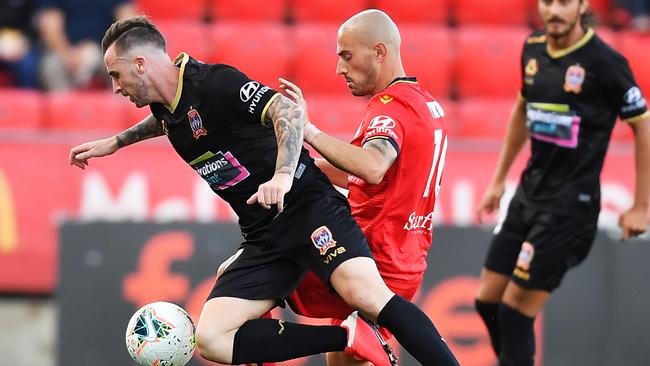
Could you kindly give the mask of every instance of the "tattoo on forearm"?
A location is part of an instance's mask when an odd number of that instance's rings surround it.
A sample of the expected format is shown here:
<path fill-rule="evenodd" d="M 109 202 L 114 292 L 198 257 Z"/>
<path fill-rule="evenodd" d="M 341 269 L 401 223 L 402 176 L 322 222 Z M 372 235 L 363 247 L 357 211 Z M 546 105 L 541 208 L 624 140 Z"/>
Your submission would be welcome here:
<path fill-rule="evenodd" d="M 271 120 L 273 124 L 278 144 L 278 154 L 275 173 L 284 173 L 293 174 L 297 166 L 302 146 L 302 139 L 304 119 L 306 118 L 305 114 L 300 107 L 284 96 L 279 96 L 272 102 L 267 111 L 267 116 L 266 120 Z"/>
<path fill-rule="evenodd" d="M 381 155 L 385 158 L 388 165 L 392 165 L 392 164 L 396 159 L 398 154 L 394 147 L 388 140 L 384 139 L 375 139 L 367 142 L 362 146 L 365 148 L 370 148 L 375 150 L 381 153 Z"/>
<path fill-rule="evenodd" d="M 116 136 L 118 148 L 124 147 L 140 141 L 159 136 L 164 135 L 162 125 L 151 115 L 132 127 Z"/>

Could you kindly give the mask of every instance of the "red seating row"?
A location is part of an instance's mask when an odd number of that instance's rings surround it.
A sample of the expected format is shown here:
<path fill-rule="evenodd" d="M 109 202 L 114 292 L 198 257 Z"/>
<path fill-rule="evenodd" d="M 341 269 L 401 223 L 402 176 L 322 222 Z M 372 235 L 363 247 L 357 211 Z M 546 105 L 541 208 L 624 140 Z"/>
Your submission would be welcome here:
<path fill-rule="evenodd" d="M 149 15 L 155 20 L 164 19 L 178 19 L 199 20 L 209 17 L 218 22 L 225 20 L 247 20 L 281 22 L 289 17 L 298 22 L 341 22 L 357 12 L 367 8 L 377 8 L 386 11 L 398 24 L 409 22 L 436 24 L 445 24 L 451 17 L 461 25 L 472 24 L 496 24 L 525 25 L 531 17 L 536 17 L 536 0 L 501 0 L 497 3 L 483 0 L 327 0 L 184 0 L 181 7 L 176 0 L 136 0 L 136 4 L 140 10 Z M 590 0 L 591 7 L 599 14 L 606 18 L 611 6 L 611 0 Z"/>
<path fill-rule="evenodd" d="M 306 91 L 347 95 L 347 91 L 341 77 L 335 73 L 337 60 L 336 49 L 336 37 L 337 27 L 334 23 L 312 24 L 290 27 L 278 24 L 231 22 L 210 26 L 194 22 L 165 21 L 158 24 L 168 40 L 168 50 L 172 57 L 182 50 L 206 62 L 220 62 L 234 65 L 252 77 L 273 87 L 277 87 L 277 77 L 282 76 L 294 80 Z M 516 27 L 463 27 L 454 32 L 445 27 L 407 25 L 401 28 L 403 42 L 402 55 L 406 72 L 419 78 L 421 82 L 434 96 L 447 97 L 452 91 L 461 97 L 511 97 L 520 87 L 520 52 L 529 29 Z M 605 29 L 597 31 L 604 39 L 628 57 L 642 89 L 650 91 L 650 69 L 642 67 L 647 51 L 650 47 L 650 36 L 631 33 L 615 33 Z"/>
<path fill-rule="evenodd" d="M 122 130 L 134 124 L 149 113 L 149 108 L 137 109 L 125 99 L 108 93 L 56 93 L 48 94 L 15 90 L 0 90 L 0 131 L 66 131 L 70 132 L 93 131 L 109 133 Z M 506 125 L 516 97 L 506 98 L 469 98 L 459 102 L 439 100 L 445 111 L 447 125 L 451 136 L 458 138 L 499 140 L 503 138 Z M 315 94 L 307 94 L 309 117 L 323 130 L 345 140 L 351 139 L 365 113 L 366 99 L 349 96 L 327 96 Z M 612 136 L 615 141 L 632 141 L 631 129 L 623 123 L 618 123 Z"/>

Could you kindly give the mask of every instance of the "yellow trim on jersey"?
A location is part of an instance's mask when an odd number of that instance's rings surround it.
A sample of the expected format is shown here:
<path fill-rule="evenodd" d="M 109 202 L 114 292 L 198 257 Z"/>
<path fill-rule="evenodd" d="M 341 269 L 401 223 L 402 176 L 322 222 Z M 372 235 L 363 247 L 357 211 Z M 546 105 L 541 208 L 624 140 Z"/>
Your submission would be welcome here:
<path fill-rule="evenodd" d="M 186 65 L 189 60 L 189 55 L 183 52 L 181 52 L 174 60 L 174 64 L 178 65 L 180 61 L 180 69 L 177 88 L 175 96 L 170 106 L 169 107 L 165 106 L 172 114 L 178 105 L 181 97 L 183 86 L 183 80 L 184 70 Z"/>
<path fill-rule="evenodd" d="M 580 48 L 586 44 L 595 34 L 592 28 L 589 28 L 582 38 L 573 45 L 563 49 L 555 51 L 551 51 L 547 43 L 547 52 L 551 58 L 559 58 L 564 56 Z"/>
<path fill-rule="evenodd" d="M 546 35 L 540 35 L 542 36 L 529 37 L 526 42 L 529 44 L 539 43 L 543 43 L 546 42 Z"/>
<path fill-rule="evenodd" d="M 395 140 L 392 138 L 387 136 L 381 135 L 376 135 L 378 136 L 373 136 L 369 138 L 364 141 L 364 145 L 368 142 L 377 139 L 381 139 L 389 141 L 392 140 L 390 139 Z"/>
<path fill-rule="evenodd" d="M 275 99 L 277 97 L 281 95 L 280 93 L 277 93 L 271 97 L 263 109 L 261 116 L 261 122 L 264 127 L 266 125 L 265 120 L 265 116 L 267 111 L 271 104 Z"/>
<path fill-rule="evenodd" d="M 624 122 L 628 123 L 632 123 L 640 121 L 650 117 L 650 112 L 648 111 L 647 111 L 642 114 L 637 116 L 621 120 Z"/>
<path fill-rule="evenodd" d="M 546 111 L 556 112 L 560 112 L 565 113 L 570 111 L 569 105 L 565 104 L 545 103 L 530 103 L 530 105 L 538 109 Z"/>

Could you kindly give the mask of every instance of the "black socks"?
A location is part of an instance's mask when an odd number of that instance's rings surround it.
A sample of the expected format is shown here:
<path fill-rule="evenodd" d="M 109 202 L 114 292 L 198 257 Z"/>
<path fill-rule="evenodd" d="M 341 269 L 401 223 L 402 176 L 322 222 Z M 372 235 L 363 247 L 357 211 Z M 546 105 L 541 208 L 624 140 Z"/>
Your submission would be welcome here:
<path fill-rule="evenodd" d="M 459 366 L 458 362 L 448 347 L 427 315 L 423 312 L 415 305 L 395 294 L 378 315 L 377 323 L 386 328 L 392 333 L 404 349 L 406 349 L 415 359 L 425 366 Z"/>
<path fill-rule="evenodd" d="M 499 309 L 499 322 L 501 345 L 501 351 L 499 356 L 500 366 L 534 366 L 535 347 L 534 318 L 529 317 L 502 303 Z"/>
<path fill-rule="evenodd" d="M 488 331 L 490 338 L 492 347 L 498 358 L 500 352 L 500 343 L 499 316 L 500 303 L 494 303 L 486 302 L 476 299 L 475 302 L 475 308 L 482 319 Z"/>

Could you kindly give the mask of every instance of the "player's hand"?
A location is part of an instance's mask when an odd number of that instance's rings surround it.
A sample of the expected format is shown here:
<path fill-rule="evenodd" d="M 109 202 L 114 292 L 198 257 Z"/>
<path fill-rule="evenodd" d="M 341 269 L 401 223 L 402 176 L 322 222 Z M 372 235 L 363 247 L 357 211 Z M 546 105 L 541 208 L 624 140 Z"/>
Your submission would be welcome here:
<path fill-rule="evenodd" d="M 113 153 L 118 150 L 117 141 L 116 137 L 112 137 L 104 139 L 88 142 L 72 148 L 69 154 L 69 163 L 82 169 L 89 165 L 88 160 L 93 157 L 100 157 L 112 154 Z"/>
<path fill-rule="evenodd" d="M 307 104 L 304 98 L 301 90 L 298 86 L 291 82 L 283 78 L 279 78 L 280 83 L 279 87 L 297 104 L 302 107 L 307 114 Z"/>
<path fill-rule="evenodd" d="M 483 215 L 493 213 L 499 209 L 500 201 L 504 193 L 505 189 L 505 183 L 492 183 L 485 192 L 483 197 L 477 209 L 477 213 L 480 224 L 483 222 Z"/>
<path fill-rule="evenodd" d="M 649 223 L 648 222 L 648 217 L 647 210 L 641 208 L 633 207 L 621 214 L 619 218 L 619 225 L 622 230 L 621 240 L 626 240 L 632 237 L 635 237 L 640 235 L 647 231 Z"/>
<path fill-rule="evenodd" d="M 304 141 L 311 144 L 313 140 L 321 131 L 310 121 L 307 108 L 307 104 L 304 98 L 301 90 L 298 86 L 287 80 L 279 77 L 280 85 L 280 89 L 284 90 L 287 95 L 297 104 L 302 107 L 305 113 L 306 118 L 303 127 L 303 137 Z"/>
<path fill-rule="evenodd" d="M 275 173 L 271 180 L 259 186 L 258 191 L 251 196 L 246 202 L 248 205 L 258 203 L 266 209 L 270 209 L 272 205 L 277 205 L 278 212 L 282 212 L 284 207 L 284 196 L 291 188 L 293 181 L 293 174 L 285 173 Z"/>

